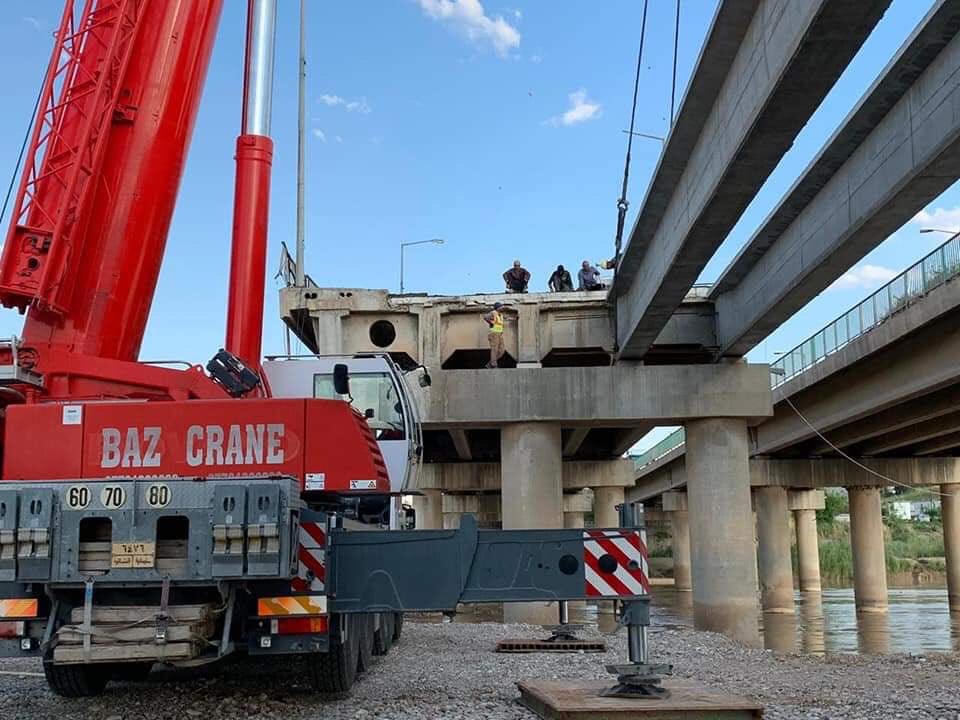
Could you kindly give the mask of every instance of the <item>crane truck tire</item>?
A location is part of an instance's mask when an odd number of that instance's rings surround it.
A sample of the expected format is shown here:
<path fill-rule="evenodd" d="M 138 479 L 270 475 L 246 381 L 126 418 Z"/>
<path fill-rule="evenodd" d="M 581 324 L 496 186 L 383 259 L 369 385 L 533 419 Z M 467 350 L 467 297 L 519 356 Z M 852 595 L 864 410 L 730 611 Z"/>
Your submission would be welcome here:
<path fill-rule="evenodd" d="M 358 661 L 358 673 L 363 673 L 371 669 L 373 663 L 375 636 L 375 626 L 376 626 L 374 614 L 358 614 L 350 616 L 356 619 L 356 625 L 359 629 L 358 636 L 360 645 L 360 649 Z"/>
<path fill-rule="evenodd" d="M 347 631 L 345 640 L 339 633 L 331 635 L 331 643 L 328 651 L 324 653 L 314 653 L 308 656 L 309 668 L 314 687 L 319 693 L 342 694 L 350 691 L 357 675 L 360 650 L 359 624 L 351 619 L 358 616 L 349 615 L 331 616 L 331 624 L 345 626 Z"/>
<path fill-rule="evenodd" d="M 102 694 L 111 675 L 110 668 L 106 666 L 93 664 L 55 664 L 50 661 L 44 661 L 43 666 L 44 674 L 49 687 L 55 694 L 69 698 L 90 697 Z"/>
<path fill-rule="evenodd" d="M 379 626 L 374 635 L 374 644 L 373 653 L 377 656 L 383 656 L 387 655 L 393 645 L 395 632 L 395 613 L 381 613 L 379 616 Z"/>

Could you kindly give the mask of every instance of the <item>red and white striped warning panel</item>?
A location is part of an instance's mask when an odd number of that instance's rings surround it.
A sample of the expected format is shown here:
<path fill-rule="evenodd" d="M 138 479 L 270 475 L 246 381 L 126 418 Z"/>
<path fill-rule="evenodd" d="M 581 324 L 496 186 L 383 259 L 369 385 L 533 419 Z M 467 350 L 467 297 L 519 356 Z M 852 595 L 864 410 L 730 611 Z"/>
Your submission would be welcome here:
<path fill-rule="evenodd" d="M 310 591 L 317 592 L 323 592 L 325 585 L 325 557 L 326 535 L 324 527 L 320 523 L 304 522 L 300 525 L 299 536 L 298 561 L 298 572 L 291 582 L 292 590 L 300 592 Z"/>
<path fill-rule="evenodd" d="M 650 593 L 648 559 L 644 530 L 587 530 L 583 532 L 584 544 L 584 564 L 587 597 L 627 597 L 643 595 Z"/>

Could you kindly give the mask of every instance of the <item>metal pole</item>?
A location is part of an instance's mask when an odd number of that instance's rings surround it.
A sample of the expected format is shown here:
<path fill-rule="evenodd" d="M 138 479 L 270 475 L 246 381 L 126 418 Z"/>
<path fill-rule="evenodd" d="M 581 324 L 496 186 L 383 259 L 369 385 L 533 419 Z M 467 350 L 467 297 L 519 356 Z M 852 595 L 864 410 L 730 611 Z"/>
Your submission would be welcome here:
<path fill-rule="evenodd" d="M 404 292 L 404 251 L 405 245 L 401 243 L 400 250 L 400 294 L 402 295 Z"/>
<path fill-rule="evenodd" d="M 569 624 L 569 609 L 567 601 L 559 601 L 558 605 L 559 607 L 559 622 L 561 625 L 565 625 Z"/>
<path fill-rule="evenodd" d="M 680 10 L 680 0 L 676 0 L 676 10 L 675 31 L 673 60 L 672 79 L 671 102 L 670 121 L 671 129 L 674 121 L 675 111 L 676 78 L 679 34 Z"/>
<path fill-rule="evenodd" d="M 305 264 L 304 257 L 305 235 L 305 149 L 306 137 L 305 106 L 306 84 L 306 17 L 305 12 L 306 0 L 300 0 L 300 33 L 298 107 L 298 144 L 297 211 L 296 260 L 296 286 L 305 287 Z"/>

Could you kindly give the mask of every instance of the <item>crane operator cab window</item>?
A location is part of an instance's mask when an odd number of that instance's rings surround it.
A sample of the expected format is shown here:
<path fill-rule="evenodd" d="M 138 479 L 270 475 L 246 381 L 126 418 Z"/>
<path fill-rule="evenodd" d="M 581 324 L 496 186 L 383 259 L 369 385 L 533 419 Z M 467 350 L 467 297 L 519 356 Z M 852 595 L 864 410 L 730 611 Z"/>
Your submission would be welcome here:
<path fill-rule="evenodd" d="M 357 373 L 350 376 L 351 405 L 367 418 L 367 422 L 378 440 L 405 440 L 406 436 L 403 409 L 391 376 L 386 373 Z M 344 399 L 335 390 L 332 372 L 314 375 L 314 397 L 321 399 Z"/>

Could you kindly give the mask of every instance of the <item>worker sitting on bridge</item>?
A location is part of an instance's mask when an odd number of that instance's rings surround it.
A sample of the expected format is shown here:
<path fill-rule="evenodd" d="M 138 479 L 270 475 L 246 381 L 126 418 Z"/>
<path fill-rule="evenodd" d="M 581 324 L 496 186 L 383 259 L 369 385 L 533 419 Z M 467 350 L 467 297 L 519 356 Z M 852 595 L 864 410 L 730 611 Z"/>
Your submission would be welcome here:
<path fill-rule="evenodd" d="M 526 293 L 531 274 L 521 266 L 520 262 L 518 259 L 513 262 L 512 268 L 507 270 L 503 275 L 507 292 Z"/>
<path fill-rule="evenodd" d="M 501 302 L 495 302 L 492 311 L 483 315 L 483 319 L 487 324 L 489 329 L 488 334 L 488 338 L 490 349 L 490 359 L 486 366 L 488 368 L 497 368 L 499 360 L 505 353 L 505 349 L 503 337 L 504 325 L 504 319 L 503 315 L 500 311 L 503 306 Z"/>
<path fill-rule="evenodd" d="M 558 265 L 556 269 L 549 279 L 548 285 L 550 290 L 554 292 L 568 292 L 573 291 L 572 279 L 570 273 L 562 265 Z"/>
<path fill-rule="evenodd" d="M 578 273 L 579 286 L 578 289 L 590 291 L 603 289 L 604 285 L 599 282 L 600 274 L 596 267 L 592 266 L 588 260 L 583 260 L 581 269 Z"/>

